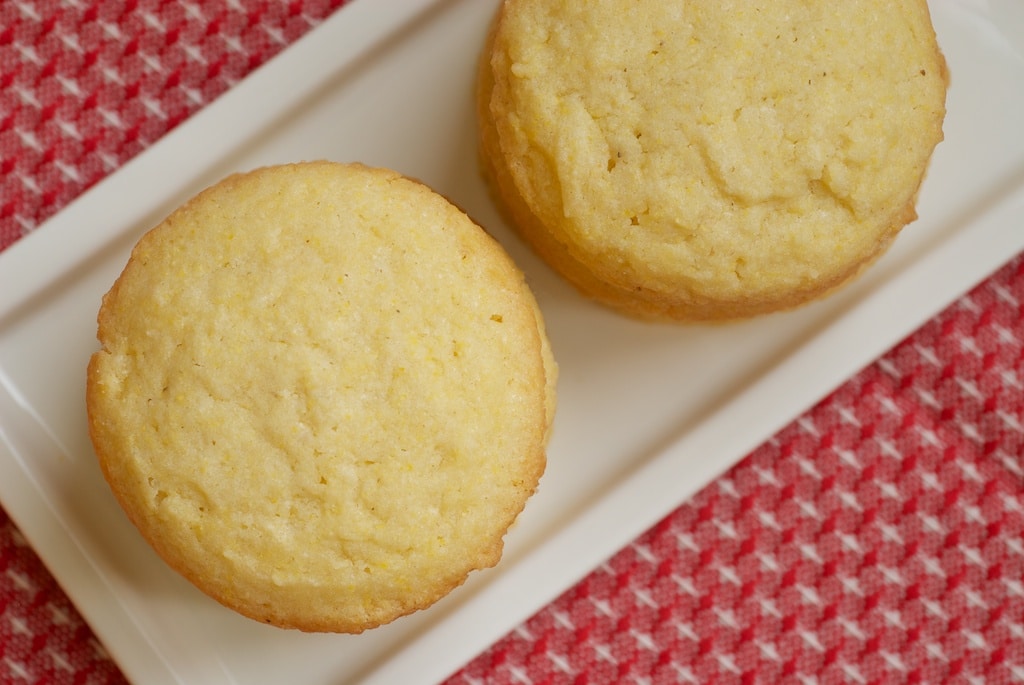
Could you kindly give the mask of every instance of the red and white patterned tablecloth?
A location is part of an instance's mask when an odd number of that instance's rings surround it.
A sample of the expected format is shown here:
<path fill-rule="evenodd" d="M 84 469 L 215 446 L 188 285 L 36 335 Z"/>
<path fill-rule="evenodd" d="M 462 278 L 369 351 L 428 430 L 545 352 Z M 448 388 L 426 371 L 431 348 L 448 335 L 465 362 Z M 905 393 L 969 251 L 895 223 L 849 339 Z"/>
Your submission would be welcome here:
<path fill-rule="evenodd" d="M 452 676 L 450 683 L 757 683 L 1024 683 L 1024 257 L 1009 255 L 1004 267 L 784 429 L 673 513 Z M 343 0 L 125 0 L 1 0 L 0 5 L 0 250 L 9 246 L 343 5 Z M 0 509 L 0 683 L 118 683 L 122 674 L 8 517 Z"/>

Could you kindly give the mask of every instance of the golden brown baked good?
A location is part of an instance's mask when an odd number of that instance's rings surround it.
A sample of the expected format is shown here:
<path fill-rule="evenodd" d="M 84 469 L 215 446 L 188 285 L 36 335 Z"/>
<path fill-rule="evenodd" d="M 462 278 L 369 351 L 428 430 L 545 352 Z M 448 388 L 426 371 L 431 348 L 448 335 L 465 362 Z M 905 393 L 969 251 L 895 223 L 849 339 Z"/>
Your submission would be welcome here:
<path fill-rule="evenodd" d="M 542 257 L 587 295 L 636 316 L 688 320 L 738 319 L 802 304 L 846 282 L 886 249 L 901 228 L 915 218 L 915 199 L 934 148 L 942 137 L 947 76 L 925 0 L 856 0 L 845 2 L 712 3 L 604 0 L 598 2 L 552 3 L 539 0 L 504 0 L 480 64 L 478 98 L 482 161 L 497 197 L 520 232 Z"/>
<path fill-rule="evenodd" d="M 497 563 L 506 531 L 533 492 L 545 467 L 545 445 L 554 410 L 556 369 L 537 306 L 520 272 L 501 247 L 462 212 L 423 185 L 388 170 L 323 162 L 270 167 L 229 177 L 189 201 L 141 239 L 98 313 L 100 345 L 89 365 L 87 401 L 90 432 L 103 472 L 130 519 L 168 564 L 221 603 L 262 622 L 313 631 L 360 632 L 431 604 L 464 581 L 469 572 Z"/>

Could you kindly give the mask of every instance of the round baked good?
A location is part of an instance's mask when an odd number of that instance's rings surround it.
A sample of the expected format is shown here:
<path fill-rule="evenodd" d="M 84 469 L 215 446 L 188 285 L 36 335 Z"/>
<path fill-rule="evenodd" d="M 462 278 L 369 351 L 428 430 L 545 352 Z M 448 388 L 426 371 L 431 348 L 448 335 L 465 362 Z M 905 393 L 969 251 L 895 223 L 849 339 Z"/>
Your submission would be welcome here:
<path fill-rule="evenodd" d="M 757 4 L 604 0 L 597 2 L 553 3 L 540 0 L 504 0 L 480 62 L 477 104 L 484 171 L 513 224 L 544 259 L 587 295 L 635 316 L 691 321 L 744 318 L 800 305 L 843 284 L 880 255 L 915 214 L 916 197 L 934 148 L 942 138 L 947 74 L 925 0 L 783 1 Z"/>
<path fill-rule="evenodd" d="M 229 177 L 184 204 L 138 242 L 123 272 L 104 299 L 98 317 L 99 349 L 89 363 L 87 401 L 90 433 L 103 473 L 131 521 L 168 564 L 217 601 L 257 621 L 309 631 L 360 632 L 430 605 L 463 582 L 470 572 L 498 562 L 505 533 L 538 485 L 554 410 L 556 369 L 539 310 L 522 274 L 499 244 L 449 202 L 423 185 L 391 171 L 325 161 L 268 167 Z"/>

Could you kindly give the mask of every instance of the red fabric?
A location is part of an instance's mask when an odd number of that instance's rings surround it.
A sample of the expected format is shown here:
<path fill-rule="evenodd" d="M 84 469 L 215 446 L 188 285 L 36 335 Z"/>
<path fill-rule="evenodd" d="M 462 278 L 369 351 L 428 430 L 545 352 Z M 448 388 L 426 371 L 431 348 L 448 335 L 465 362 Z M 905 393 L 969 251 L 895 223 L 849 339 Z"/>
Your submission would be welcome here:
<path fill-rule="evenodd" d="M 450 683 L 612 683 L 698 683 L 812 682 L 821 683 L 1007 683 L 1024 681 L 1024 535 L 1024 260 L 1018 258 L 766 443 L 726 474 L 451 679 Z"/>
<path fill-rule="evenodd" d="M 900 682 L 1007 683 L 1024 679 L 1024 258 L 1019 257 L 797 420 L 574 587 L 452 676 L 449 683 L 618 683 L 723 682 L 892 683 Z M 341 6 L 344 0 L 222 1 L 38 2 L 0 2 L 0 249 L 7 247 Z M 124 678 L 5 514 L 0 511 L 0 683 L 119 683 Z"/>
<path fill-rule="evenodd" d="M 189 2 L 174 0 L 103 0 L 91 2 L 11 0 L 0 3 L 0 249 L 22 236 L 189 116 L 332 13 L 344 0 Z"/>
<path fill-rule="evenodd" d="M 0 510 L 0 652 L 0 683 L 113 684 L 125 681 L 120 672 L 62 591 L 4 513 Z"/>

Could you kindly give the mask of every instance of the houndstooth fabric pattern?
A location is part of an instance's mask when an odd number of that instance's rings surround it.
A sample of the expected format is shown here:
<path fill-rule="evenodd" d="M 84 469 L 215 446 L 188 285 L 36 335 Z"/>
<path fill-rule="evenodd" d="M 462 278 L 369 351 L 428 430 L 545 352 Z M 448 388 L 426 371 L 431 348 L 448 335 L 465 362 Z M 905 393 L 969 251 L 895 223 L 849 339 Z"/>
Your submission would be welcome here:
<path fill-rule="evenodd" d="M 802 416 L 581 581 L 449 678 L 448 685 L 628 683 L 1024 683 L 1024 258 L 1018 257 Z M 345 0 L 274 2 L 259 0 L 135 0 L 112 2 L 7 0 L 0 3 L 0 250 L 15 242 L 342 6 Z M 124 678 L 6 515 L 0 510 L 0 683 L 121 683 Z"/>
<path fill-rule="evenodd" d="M 451 679 L 450 685 L 484 683 L 1010 683 L 1024 679 L 1024 262 L 1018 258 L 801 417 Z"/>
<path fill-rule="evenodd" d="M 91 685 L 122 683 L 123 677 L 68 599 L 4 513 L 0 510 L 0 634 L 0 683 L 42 683 Z"/>
<path fill-rule="evenodd" d="M 344 0 L 305 0 L 298 2 L 135 0 L 68 1 L 3 0 L 0 9 L 0 248 L 29 232 L 101 178 L 108 175 L 331 14 Z"/>

